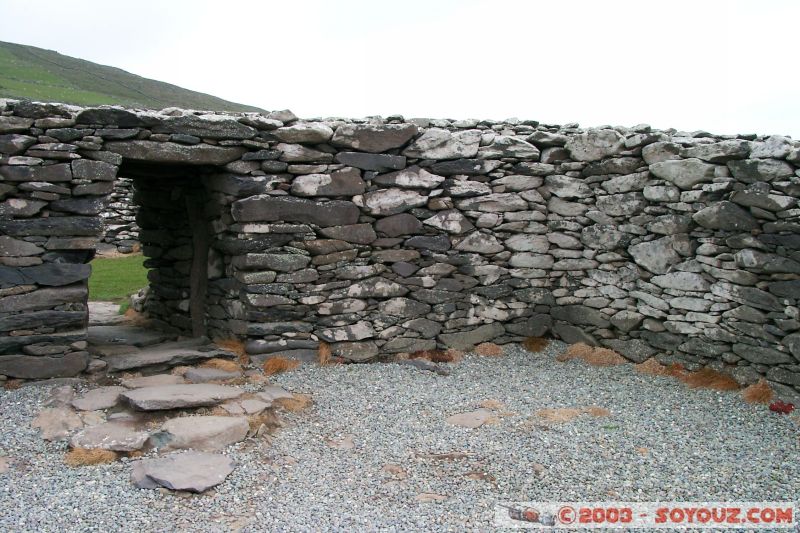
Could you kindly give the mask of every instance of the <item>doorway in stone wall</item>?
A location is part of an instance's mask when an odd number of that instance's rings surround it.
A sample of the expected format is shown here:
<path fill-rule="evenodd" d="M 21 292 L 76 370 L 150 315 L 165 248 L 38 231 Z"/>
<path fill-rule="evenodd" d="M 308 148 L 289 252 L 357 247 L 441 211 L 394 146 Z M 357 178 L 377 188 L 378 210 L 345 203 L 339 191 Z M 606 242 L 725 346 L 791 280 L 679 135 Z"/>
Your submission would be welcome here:
<path fill-rule="evenodd" d="M 125 161 L 120 168 L 120 174 L 133 180 L 133 203 L 137 212 L 136 218 L 140 231 L 141 250 L 145 258 L 144 266 L 148 269 L 148 293 L 143 305 L 145 314 L 166 329 L 172 329 L 196 337 L 205 336 L 207 332 L 208 265 L 211 241 L 206 213 L 208 196 L 201 178 L 212 170 L 201 166 L 155 164 Z"/>
<path fill-rule="evenodd" d="M 207 335 L 209 257 L 211 240 L 208 219 L 208 195 L 201 178 L 213 170 L 204 166 L 159 164 L 137 161 L 123 161 L 118 175 L 132 181 L 134 191 L 130 200 L 136 212 L 136 222 L 140 229 L 141 257 L 110 259 L 106 263 L 117 261 L 142 262 L 147 271 L 147 277 L 143 284 L 142 299 L 128 315 L 148 317 L 148 326 L 169 333 L 170 337 L 181 336 L 202 337 Z M 95 306 L 104 313 L 90 314 L 90 323 L 97 325 L 128 323 L 121 315 L 118 320 L 113 321 L 113 309 L 106 310 L 101 306 Z"/>

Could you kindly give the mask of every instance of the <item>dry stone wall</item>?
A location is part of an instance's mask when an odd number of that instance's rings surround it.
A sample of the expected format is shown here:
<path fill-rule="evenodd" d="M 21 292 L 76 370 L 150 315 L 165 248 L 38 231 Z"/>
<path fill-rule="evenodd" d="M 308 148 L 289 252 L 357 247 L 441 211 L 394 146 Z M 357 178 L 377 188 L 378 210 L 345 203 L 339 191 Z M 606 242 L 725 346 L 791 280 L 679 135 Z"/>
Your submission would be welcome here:
<path fill-rule="evenodd" d="M 299 120 L 290 113 L 220 115 L 168 109 L 159 113 L 6 102 L 0 124 L 3 286 L 0 372 L 20 368 L 6 363 L 23 349 L 26 364 L 80 352 L 80 336 L 61 341 L 51 337 L 62 327 L 28 318 L 43 307 L 73 330 L 86 294 L 83 281 L 50 288 L 28 273 L 65 264 L 84 275 L 81 252 L 100 229 L 94 217 L 112 188 L 116 168 L 131 161 L 159 165 L 200 165 L 204 171 L 177 181 L 159 177 L 135 182 L 143 248 L 151 268 L 150 312 L 173 327 L 188 330 L 189 296 L 185 281 L 191 257 L 189 226 L 167 213 L 187 191 L 203 191 L 205 205 L 203 220 L 211 239 L 205 319 L 211 334 L 246 337 L 248 353 L 258 360 L 277 354 L 312 358 L 320 339 L 331 344 L 335 354 L 352 361 L 366 361 L 383 355 L 449 346 L 465 349 L 483 341 L 509 342 L 540 335 L 609 346 L 636 362 L 651 357 L 695 367 L 713 365 L 747 384 L 764 375 L 785 395 L 800 389 L 800 207 L 800 143 L 781 136 L 717 136 L 702 132 L 658 131 L 646 126 L 585 129 L 523 121 L 431 120 L 402 118 Z M 54 355 L 32 345 L 64 348 Z M 41 296 L 46 290 L 58 295 L 58 304 Z"/>
<path fill-rule="evenodd" d="M 103 224 L 103 230 L 101 242 L 108 245 L 109 250 L 124 254 L 134 253 L 140 249 L 139 236 L 139 228 L 136 222 L 136 208 L 133 199 L 133 178 L 118 177 L 114 183 L 114 188 L 108 198 L 104 209 L 100 214 Z"/>

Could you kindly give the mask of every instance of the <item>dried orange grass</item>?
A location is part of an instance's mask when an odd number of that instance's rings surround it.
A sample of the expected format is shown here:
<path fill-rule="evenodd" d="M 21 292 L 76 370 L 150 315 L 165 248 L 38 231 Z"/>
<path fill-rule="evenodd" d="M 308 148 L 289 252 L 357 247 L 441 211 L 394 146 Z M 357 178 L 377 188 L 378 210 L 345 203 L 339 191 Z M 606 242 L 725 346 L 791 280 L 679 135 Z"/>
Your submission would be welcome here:
<path fill-rule="evenodd" d="M 311 396 L 304 394 L 293 394 L 292 398 L 283 397 L 274 399 L 272 403 L 288 411 L 297 412 L 305 409 L 312 404 Z"/>
<path fill-rule="evenodd" d="M 10 379 L 3 382 L 3 388 L 6 390 L 16 390 L 22 387 L 22 380 L 14 379 Z"/>
<path fill-rule="evenodd" d="M 705 388 L 724 391 L 729 391 L 738 390 L 742 387 L 732 377 L 721 373 L 709 367 L 705 367 L 695 372 L 686 373 L 678 377 L 691 388 Z"/>
<path fill-rule="evenodd" d="M 493 399 L 489 399 L 484 401 L 479 404 L 479 407 L 486 409 L 495 410 L 502 410 L 506 408 L 505 404 L 497 400 Z"/>
<path fill-rule="evenodd" d="M 263 427 L 268 431 L 276 428 L 280 426 L 280 420 L 276 414 L 270 409 L 266 409 L 260 413 L 248 416 L 248 422 L 251 433 L 256 433 Z"/>
<path fill-rule="evenodd" d="M 219 406 L 215 406 L 210 410 L 209 415 L 214 416 L 231 416 L 231 413 L 224 409 L 223 407 Z"/>
<path fill-rule="evenodd" d="M 745 401 L 749 403 L 755 403 L 768 404 L 774 399 L 774 392 L 765 379 L 761 378 L 758 382 L 747 387 L 742 392 L 742 396 Z"/>
<path fill-rule="evenodd" d="M 330 364 L 332 356 L 332 350 L 329 344 L 324 341 L 320 341 L 318 348 L 318 361 L 320 365 L 325 365 Z"/>
<path fill-rule="evenodd" d="M 589 364 L 595 366 L 613 366 L 627 363 L 627 360 L 619 354 L 611 349 L 599 347 L 593 347 L 583 343 L 577 343 L 569 346 L 566 352 L 556 357 L 556 360 L 563 362 L 575 359 L 580 359 Z"/>
<path fill-rule="evenodd" d="M 201 363 L 201 367 L 218 369 L 223 371 L 230 372 L 241 372 L 242 368 L 240 364 L 234 361 L 218 358 L 214 358 L 208 360 Z"/>
<path fill-rule="evenodd" d="M 488 356 L 495 357 L 503 355 L 503 351 L 502 347 L 496 344 L 487 342 L 478 345 L 474 350 L 476 354 L 483 356 Z"/>
<path fill-rule="evenodd" d="M 549 340 L 545 338 L 541 337 L 527 337 L 522 343 L 523 348 L 530 352 L 535 353 L 541 352 L 543 350 L 549 345 Z"/>
<path fill-rule="evenodd" d="M 445 350 L 425 350 L 412 353 L 408 355 L 408 359 L 425 359 L 434 363 L 447 363 L 460 361 L 463 357 L 463 352 L 452 349 Z"/>
<path fill-rule="evenodd" d="M 66 453 L 64 457 L 64 462 L 69 466 L 74 467 L 109 463 L 115 461 L 118 456 L 114 451 L 97 448 L 93 449 L 75 448 Z"/>
<path fill-rule="evenodd" d="M 671 375 L 668 367 L 659 363 L 655 358 L 651 358 L 641 363 L 634 365 L 636 371 L 646 374 L 658 376 L 667 376 Z"/>
<path fill-rule="evenodd" d="M 237 359 L 242 366 L 249 364 L 249 358 L 246 352 L 245 345 L 241 340 L 233 338 L 227 339 L 215 339 L 214 344 L 221 349 L 234 353 L 237 357 Z"/>
<path fill-rule="evenodd" d="M 128 308 L 123 315 L 126 320 L 126 325 L 141 326 L 146 326 L 150 324 L 150 319 L 143 314 L 138 312 L 131 308 Z"/>
<path fill-rule="evenodd" d="M 265 361 L 263 365 L 263 370 L 265 375 L 272 375 L 289 371 L 294 369 L 301 365 L 299 361 L 287 358 L 283 356 L 275 356 Z"/>

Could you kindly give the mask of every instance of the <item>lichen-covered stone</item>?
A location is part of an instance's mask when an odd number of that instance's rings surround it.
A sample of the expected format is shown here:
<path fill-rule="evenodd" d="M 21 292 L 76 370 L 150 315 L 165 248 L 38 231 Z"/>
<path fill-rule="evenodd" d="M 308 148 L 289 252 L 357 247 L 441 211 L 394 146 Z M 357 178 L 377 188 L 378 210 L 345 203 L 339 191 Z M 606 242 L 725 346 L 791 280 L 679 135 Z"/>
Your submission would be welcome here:
<path fill-rule="evenodd" d="M 337 146 L 341 146 L 365 152 L 378 153 L 393 149 L 402 147 L 418 133 L 418 127 L 413 124 L 343 124 L 337 128 L 331 142 Z"/>
<path fill-rule="evenodd" d="M 581 161 L 597 161 L 609 156 L 616 155 L 624 149 L 624 138 L 621 134 L 614 130 L 606 129 L 591 129 L 583 133 L 569 137 L 565 144 L 566 148 L 574 160 Z"/>
<path fill-rule="evenodd" d="M 481 135 L 479 130 L 469 130 L 453 133 L 443 129 L 431 128 L 418 137 L 403 151 L 403 155 L 414 158 L 442 160 L 446 159 L 469 158 L 474 157 L 478 151 Z"/>

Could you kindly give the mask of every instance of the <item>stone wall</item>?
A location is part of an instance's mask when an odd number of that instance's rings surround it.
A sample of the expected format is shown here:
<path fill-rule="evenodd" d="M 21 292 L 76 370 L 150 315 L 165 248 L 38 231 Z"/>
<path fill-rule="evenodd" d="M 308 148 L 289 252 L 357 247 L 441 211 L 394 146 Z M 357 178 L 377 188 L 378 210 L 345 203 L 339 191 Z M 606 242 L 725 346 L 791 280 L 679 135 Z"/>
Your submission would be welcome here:
<path fill-rule="evenodd" d="M 353 361 L 443 346 L 466 348 L 483 341 L 511 342 L 539 334 L 609 346 L 636 362 L 652 357 L 693 367 L 713 365 L 748 383 L 764 375 L 786 395 L 800 387 L 800 208 L 800 143 L 784 137 L 716 136 L 703 132 L 656 131 L 647 126 L 586 129 L 524 121 L 431 120 L 396 117 L 358 121 L 337 119 L 300 121 L 287 111 L 261 115 L 207 115 L 168 109 L 160 113 L 9 103 L 0 119 L 2 163 L 4 263 L 16 273 L 31 264 L 76 264 L 78 256 L 51 255 L 48 239 L 60 239 L 74 248 L 98 229 L 85 205 L 108 194 L 115 167 L 132 163 L 193 165 L 204 170 L 179 182 L 158 178 L 143 179 L 139 225 L 153 285 L 149 311 L 173 327 L 188 329 L 189 290 L 185 284 L 190 234 L 170 215 L 150 216 L 158 210 L 176 207 L 185 191 L 203 191 L 204 223 L 210 240 L 205 320 L 211 334 L 246 337 L 248 352 L 257 360 L 279 353 L 303 358 L 312 357 L 320 339 L 330 343 L 335 354 Z M 16 274 L 3 291 L 23 291 L 6 297 L 29 299 L 50 288 Z M 37 330 L 0 301 L 4 319 L 32 336 Z M 70 220 L 56 238 L 47 235 L 54 216 Z M 76 291 L 81 282 L 59 288 L 58 293 Z M 10 368 L 0 355 L 0 372 Z M 15 348 L 36 339 L 15 341 Z"/>
<path fill-rule="evenodd" d="M 133 178 L 118 177 L 115 181 L 112 193 L 108 196 L 106 205 L 100 215 L 103 222 L 103 231 L 101 242 L 110 246 L 113 251 L 125 254 L 136 252 L 140 249 L 139 236 L 139 228 L 135 222 L 136 210 L 133 198 Z"/>

